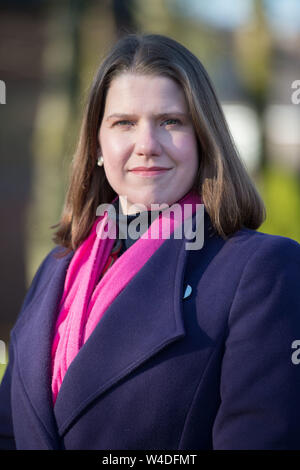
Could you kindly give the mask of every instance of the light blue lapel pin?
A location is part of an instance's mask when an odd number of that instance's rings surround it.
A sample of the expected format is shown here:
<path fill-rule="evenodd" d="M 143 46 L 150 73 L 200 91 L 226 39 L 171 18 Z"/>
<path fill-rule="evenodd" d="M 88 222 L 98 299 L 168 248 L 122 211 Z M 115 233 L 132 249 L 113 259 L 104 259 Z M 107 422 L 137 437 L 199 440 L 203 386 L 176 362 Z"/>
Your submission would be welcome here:
<path fill-rule="evenodd" d="M 190 296 L 192 292 L 192 288 L 188 283 L 187 286 L 186 286 L 183 298 L 184 299 Z"/>

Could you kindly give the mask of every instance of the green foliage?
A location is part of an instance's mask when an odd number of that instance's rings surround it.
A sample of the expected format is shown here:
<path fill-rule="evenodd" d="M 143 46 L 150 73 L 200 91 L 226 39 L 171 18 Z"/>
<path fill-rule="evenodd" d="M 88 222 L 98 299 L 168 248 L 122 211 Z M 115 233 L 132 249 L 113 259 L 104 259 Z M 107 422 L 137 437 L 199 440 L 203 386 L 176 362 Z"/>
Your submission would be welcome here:
<path fill-rule="evenodd" d="M 266 220 L 258 231 L 288 237 L 300 242 L 300 176 L 278 165 L 272 164 L 267 167 L 264 173 L 262 183 L 258 184 L 260 192 L 266 205 L 267 215 Z"/>
<path fill-rule="evenodd" d="M 6 365 L 0 364 L 0 384 L 2 379 L 2 378 L 4 374 L 6 367 Z"/>

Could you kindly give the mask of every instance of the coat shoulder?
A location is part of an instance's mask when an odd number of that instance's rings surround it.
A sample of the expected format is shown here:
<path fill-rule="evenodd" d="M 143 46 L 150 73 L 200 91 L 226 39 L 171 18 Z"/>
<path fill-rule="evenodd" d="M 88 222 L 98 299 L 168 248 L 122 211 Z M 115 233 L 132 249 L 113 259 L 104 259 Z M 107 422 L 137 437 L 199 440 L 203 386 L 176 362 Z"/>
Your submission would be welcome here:
<path fill-rule="evenodd" d="M 234 292 L 238 285 L 242 275 L 248 271 L 255 272 L 258 277 L 268 275 L 274 276 L 280 272 L 292 270 L 296 272 L 300 272 L 300 244 L 290 238 L 277 235 L 273 235 L 246 228 L 243 228 L 236 232 L 225 240 L 218 235 L 208 236 L 204 239 L 204 244 L 201 250 L 190 252 L 187 268 L 188 271 L 187 276 L 192 276 L 199 284 L 204 279 L 219 279 L 219 282 L 227 286 L 228 290 Z"/>
<path fill-rule="evenodd" d="M 253 292 L 264 291 L 273 291 L 274 285 L 281 279 L 283 292 L 291 288 L 295 289 L 295 284 L 300 283 L 300 244 L 294 240 L 283 236 L 267 234 L 265 233 L 243 228 L 224 244 L 224 251 L 223 262 L 218 266 L 224 265 L 224 276 L 229 278 L 233 277 L 233 273 L 239 273 L 235 280 L 238 281 L 237 288 L 250 283 Z"/>
<path fill-rule="evenodd" d="M 247 258 L 254 256 L 263 259 L 273 259 L 277 262 L 283 262 L 292 261 L 300 264 L 300 244 L 296 241 L 290 238 L 278 235 L 273 235 L 246 228 L 242 228 L 232 236 L 225 242 L 225 248 L 227 244 L 229 251 L 236 252 L 239 257 L 241 250 Z"/>
<path fill-rule="evenodd" d="M 71 258 L 73 252 L 63 256 L 64 248 L 60 246 L 55 246 L 45 255 L 40 264 L 28 288 L 25 296 L 15 324 L 11 332 L 12 335 L 14 332 L 25 320 L 23 313 L 24 313 L 31 302 L 42 294 L 47 286 L 51 277 L 55 274 L 55 270 L 59 262 L 67 262 L 68 259 Z"/>
<path fill-rule="evenodd" d="M 36 289 L 40 287 L 41 282 L 45 282 L 49 281 L 49 276 L 51 276 L 51 272 L 56 268 L 58 262 L 70 256 L 70 254 L 66 255 L 66 257 L 63 256 L 64 248 L 60 246 L 56 246 L 48 252 L 42 260 L 32 280 L 29 288 L 27 294 L 33 294 Z"/>
<path fill-rule="evenodd" d="M 204 222 L 204 241 L 200 250 L 190 251 L 188 258 L 187 271 L 200 280 L 204 271 L 211 273 L 219 271 L 229 280 L 234 278 L 233 273 L 238 272 L 240 276 L 250 260 L 254 261 L 248 265 L 254 266 L 259 264 L 258 260 L 272 261 L 275 265 L 285 265 L 290 261 L 299 265 L 300 261 L 300 244 L 296 241 L 290 238 L 279 235 L 274 235 L 244 227 L 224 239 L 213 229 L 210 218 L 206 211 Z"/>

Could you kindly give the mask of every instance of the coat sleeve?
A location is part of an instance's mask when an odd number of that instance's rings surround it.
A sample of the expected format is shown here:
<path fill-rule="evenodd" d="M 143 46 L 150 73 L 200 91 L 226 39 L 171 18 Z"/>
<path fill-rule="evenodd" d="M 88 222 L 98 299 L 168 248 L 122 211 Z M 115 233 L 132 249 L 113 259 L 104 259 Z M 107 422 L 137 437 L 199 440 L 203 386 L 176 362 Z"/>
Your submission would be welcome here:
<path fill-rule="evenodd" d="M 230 310 L 228 321 L 228 330 L 222 363 L 220 392 L 221 401 L 213 428 L 213 449 L 300 449 L 300 435 L 299 431 L 300 411 L 300 361 L 295 360 L 295 347 L 300 339 L 300 245 L 292 240 L 283 237 L 267 236 L 246 264 Z"/>
<path fill-rule="evenodd" d="M 14 450 L 16 447 L 13 428 L 13 422 L 11 406 L 11 382 L 14 365 L 14 358 L 12 341 L 10 342 L 9 353 L 9 362 L 7 366 L 2 380 L 0 386 L 0 450 Z M 23 313 L 27 306 L 31 301 L 38 287 L 50 256 L 57 249 L 55 248 L 44 259 L 38 269 L 33 279 L 24 299 L 20 312 L 18 316 L 18 320 L 21 318 Z"/>

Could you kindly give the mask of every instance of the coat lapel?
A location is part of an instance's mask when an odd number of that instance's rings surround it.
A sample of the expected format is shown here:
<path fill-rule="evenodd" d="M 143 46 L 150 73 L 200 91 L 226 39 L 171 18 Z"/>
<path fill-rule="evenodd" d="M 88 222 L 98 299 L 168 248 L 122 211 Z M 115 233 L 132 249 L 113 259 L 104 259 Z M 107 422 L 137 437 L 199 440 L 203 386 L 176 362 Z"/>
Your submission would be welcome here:
<path fill-rule="evenodd" d="M 92 400 L 104 393 L 121 379 L 169 344 L 185 335 L 181 307 L 181 301 L 183 293 L 183 279 L 186 254 L 184 240 L 170 239 L 165 241 L 109 307 L 91 335 L 71 364 L 65 376 L 58 394 L 54 410 L 60 434 L 64 433 L 67 428 Z"/>
<path fill-rule="evenodd" d="M 12 332 L 12 339 L 16 345 L 17 362 L 20 375 L 27 395 L 38 418 L 36 422 L 45 443 L 45 448 L 57 448 L 59 441 L 54 417 L 51 390 L 51 376 L 50 363 L 52 338 L 58 304 L 61 297 L 67 268 L 74 252 L 61 259 L 53 259 L 48 261 L 49 265 L 45 267 L 46 282 L 42 285 L 38 284 L 33 299 L 22 313 L 20 320 Z"/>

